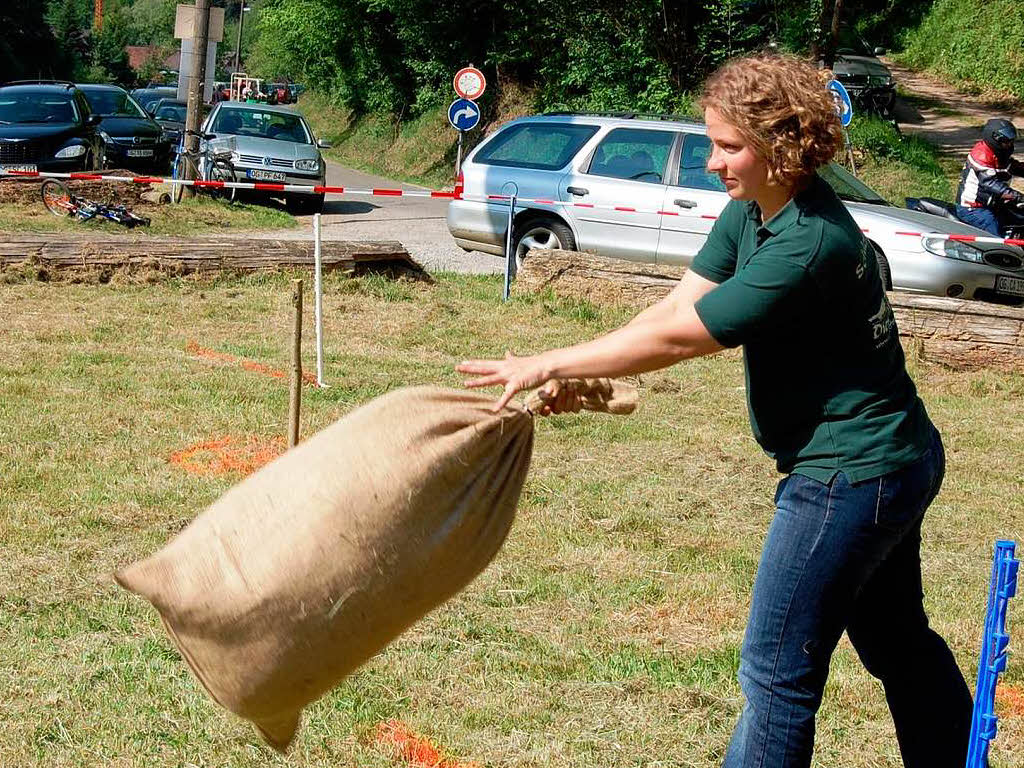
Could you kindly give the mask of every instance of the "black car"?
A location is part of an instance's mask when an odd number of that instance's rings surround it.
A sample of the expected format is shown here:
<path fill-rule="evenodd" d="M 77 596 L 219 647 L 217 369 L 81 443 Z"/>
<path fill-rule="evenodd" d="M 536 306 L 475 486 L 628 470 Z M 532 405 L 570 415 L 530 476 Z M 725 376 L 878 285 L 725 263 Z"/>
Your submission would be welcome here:
<path fill-rule="evenodd" d="M 104 145 L 97 128 L 100 118 L 93 115 L 85 96 L 72 83 L 49 81 L 18 81 L 0 86 L 0 170 L 65 172 L 94 170 L 102 168 Z"/>
<path fill-rule="evenodd" d="M 157 102 L 161 99 L 168 98 L 173 99 L 177 99 L 177 88 L 164 86 L 149 86 L 133 90 L 130 94 L 143 108 L 147 112 L 151 114 Z"/>
<path fill-rule="evenodd" d="M 160 125 L 122 88 L 112 85 L 83 84 L 78 86 L 85 96 L 94 112 L 102 117 L 99 129 L 105 143 L 106 162 L 108 167 L 143 168 L 153 168 L 162 169 L 168 167 L 171 143 L 164 135 Z"/>
<path fill-rule="evenodd" d="M 154 120 L 160 125 L 165 137 L 173 148 L 179 144 L 186 121 L 187 103 L 176 99 L 161 99 L 155 103 L 152 113 Z"/>

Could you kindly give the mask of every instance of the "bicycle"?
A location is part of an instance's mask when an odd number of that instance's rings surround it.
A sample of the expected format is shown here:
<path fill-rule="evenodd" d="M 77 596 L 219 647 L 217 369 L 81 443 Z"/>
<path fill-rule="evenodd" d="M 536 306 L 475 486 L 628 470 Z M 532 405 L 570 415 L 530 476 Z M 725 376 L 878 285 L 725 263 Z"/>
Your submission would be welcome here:
<path fill-rule="evenodd" d="M 41 197 L 45 207 L 56 216 L 69 216 L 80 221 L 84 221 L 96 218 L 109 220 L 130 228 L 150 225 L 151 220 L 136 214 L 122 204 L 99 203 L 73 195 L 63 182 L 53 179 L 49 179 L 43 182 L 41 189 Z"/>
<path fill-rule="evenodd" d="M 177 149 L 177 156 L 172 168 L 172 178 L 177 179 L 187 178 L 186 170 L 192 170 L 191 178 L 204 181 L 218 181 L 231 182 L 235 181 L 235 173 L 232 158 L 232 151 L 227 149 L 213 151 L 198 149 L 191 152 L 184 147 L 186 135 L 198 136 L 203 139 L 207 138 L 203 133 L 185 130 L 182 134 L 181 140 Z M 195 187 L 199 189 L 206 189 L 213 197 L 224 196 L 231 202 L 235 201 L 237 192 L 236 188 L 230 188 L 230 194 L 226 189 Z M 176 184 L 173 190 L 173 202 L 180 202 L 184 185 Z"/>

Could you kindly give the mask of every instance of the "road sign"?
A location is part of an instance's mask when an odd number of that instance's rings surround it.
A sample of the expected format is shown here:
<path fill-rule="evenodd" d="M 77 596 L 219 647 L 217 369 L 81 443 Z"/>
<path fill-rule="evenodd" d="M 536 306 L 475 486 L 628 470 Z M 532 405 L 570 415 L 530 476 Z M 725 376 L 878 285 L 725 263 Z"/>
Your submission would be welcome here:
<path fill-rule="evenodd" d="M 849 126 L 853 116 L 853 108 L 850 96 L 844 86 L 837 80 L 834 79 L 829 81 L 828 88 L 832 94 L 836 111 L 840 118 L 843 127 Z"/>
<path fill-rule="evenodd" d="M 453 83 L 455 92 L 461 97 L 465 99 L 474 100 L 478 99 L 484 92 L 486 87 L 486 81 L 482 72 L 478 69 L 471 67 L 465 67 L 457 72 L 454 78 Z"/>
<path fill-rule="evenodd" d="M 480 108 L 472 101 L 465 98 L 454 100 L 448 109 L 448 118 L 451 125 L 459 131 L 467 131 L 475 127 L 478 123 L 480 119 Z"/>

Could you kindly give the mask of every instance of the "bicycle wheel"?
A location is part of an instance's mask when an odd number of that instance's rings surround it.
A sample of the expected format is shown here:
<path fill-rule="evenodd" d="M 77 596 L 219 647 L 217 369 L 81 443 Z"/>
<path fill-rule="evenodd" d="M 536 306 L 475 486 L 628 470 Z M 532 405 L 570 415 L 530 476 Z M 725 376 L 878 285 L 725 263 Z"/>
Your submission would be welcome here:
<path fill-rule="evenodd" d="M 71 215 L 76 208 L 66 184 L 54 179 L 48 179 L 41 185 L 41 197 L 45 207 L 54 215 L 62 217 Z"/>

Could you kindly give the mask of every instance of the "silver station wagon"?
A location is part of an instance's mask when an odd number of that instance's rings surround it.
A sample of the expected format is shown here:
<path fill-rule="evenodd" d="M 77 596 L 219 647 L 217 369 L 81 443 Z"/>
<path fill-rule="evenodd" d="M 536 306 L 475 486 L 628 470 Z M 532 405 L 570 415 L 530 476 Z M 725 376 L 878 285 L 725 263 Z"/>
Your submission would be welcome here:
<path fill-rule="evenodd" d="M 534 248 L 558 248 L 592 252 L 605 257 L 687 266 L 702 246 L 715 220 L 730 199 L 717 175 L 705 170 L 711 146 L 702 124 L 671 119 L 555 113 L 512 120 L 476 147 L 465 159 L 460 176 L 463 198 L 451 201 L 446 219 L 449 230 L 462 249 L 504 255 L 509 202 L 487 197 L 514 195 L 526 199 L 516 205 L 512 240 L 517 265 Z M 986 236 L 984 232 L 959 222 L 891 205 L 841 166 L 830 164 L 819 173 L 834 188 L 873 245 L 887 288 L 926 294 L 1013 303 L 1024 302 L 1024 251 L 1015 246 L 922 238 L 920 233 Z"/>
<path fill-rule="evenodd" d="M 238 102 L 222 102 L 214 107 L 204 123 L 202 131 L 206 136 L 204 148 L 211 152 L 230 150 L 236 181 L 280 183 L 313 187 L 325 185 L 326 166 L 319 149 L 330 147 L 326 142 L 318 141 L 304 118 L 290 108 Z M 289 194 L 285 199 L 289 212 L 312 213 L 323 210 L 324 193 L 300 193 Z"/>

